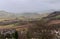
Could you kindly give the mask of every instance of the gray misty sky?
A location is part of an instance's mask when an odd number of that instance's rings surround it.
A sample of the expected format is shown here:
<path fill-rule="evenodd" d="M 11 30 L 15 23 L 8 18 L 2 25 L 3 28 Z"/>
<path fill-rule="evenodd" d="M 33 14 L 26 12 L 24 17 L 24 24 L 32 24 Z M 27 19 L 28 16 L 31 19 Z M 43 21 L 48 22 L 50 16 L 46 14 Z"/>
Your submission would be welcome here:
<path fill-rule="evenodd" d="M 4 10 L 10 12 L 38 12 L 48 10 L 52 10 L 50 9 L 56 10 L 60 10 L 60 0 L 0 0 L 0 10 Z"/>

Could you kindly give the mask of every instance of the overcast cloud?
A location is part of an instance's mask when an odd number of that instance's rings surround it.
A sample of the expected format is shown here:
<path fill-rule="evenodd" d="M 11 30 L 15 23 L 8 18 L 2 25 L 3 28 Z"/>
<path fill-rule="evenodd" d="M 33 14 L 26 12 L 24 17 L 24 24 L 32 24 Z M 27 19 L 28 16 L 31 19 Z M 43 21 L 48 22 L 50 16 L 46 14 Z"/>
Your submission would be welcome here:
<path fill-rule="evenodd" d="M 50 9 L 56 10 L 60 10 L 60 0 L 0 0 L 0 10 L 3 10 L 11 12 L 38 12 L 48 10 L 52 10 Z"/>

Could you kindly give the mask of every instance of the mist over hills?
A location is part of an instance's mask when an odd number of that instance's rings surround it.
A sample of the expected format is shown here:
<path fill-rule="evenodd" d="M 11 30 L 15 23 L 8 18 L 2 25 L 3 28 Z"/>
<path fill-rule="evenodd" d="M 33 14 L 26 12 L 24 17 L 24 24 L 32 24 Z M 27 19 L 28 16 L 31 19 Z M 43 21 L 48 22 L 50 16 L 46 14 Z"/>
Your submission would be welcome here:
<path fill-rule="evenodd" d="M 12 13 L 11 13 L 4 11 L 0 11 L 0 18 L 14 18 L 16 16 Z"/>
<path fill-rule="evenodd" d="M 36 19 L 44 17 L 48 15 L 48 13 L 42 13 L 44 14 L 36 13 L 30 13 L 32 12 L 24 13 L 13 13 L 4 11 L 0 11 L 0 19 L 10 19 L 15 18 L 13 19 L 17 18 L 21 19 L 19 18 L 30 19 Z"/>

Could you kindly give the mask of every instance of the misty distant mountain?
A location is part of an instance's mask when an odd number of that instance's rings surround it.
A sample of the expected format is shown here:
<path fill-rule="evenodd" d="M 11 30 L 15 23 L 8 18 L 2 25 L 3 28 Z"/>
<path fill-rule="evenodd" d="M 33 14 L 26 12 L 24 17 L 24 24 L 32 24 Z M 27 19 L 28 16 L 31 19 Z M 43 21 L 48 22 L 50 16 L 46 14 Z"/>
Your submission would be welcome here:
<path fill-rule="evenodd" d="M 43 14 L 35 13 L 12 13 L 4 11 L 0 11 L 0 19 L 3 19 L 1 18 L 6 19 L 14 18 L 14 19 L 16 18 L 21 19 L 19 18 L 24 18 L 24 20 L 29 19 L 39 19 L 48 15 L 47 13 Z"/>
<path fill-rule="evenodd" d="M 25 20 L 30 19 L 34 19 L 32 20 L 37 19 L 42 19 L 40 18 L 44 17 L 48 15 L 48 13 L 42 13 L 44 14 L 36 13 L 19 13 L 21 14 L 17 14 L 15 15 L 19 18 L 24 18 Z"/>
<path fill-rule="evenodd" d="M 16 16 L 12 13 L 11 13 L 4 11 L 0 11 L 0 18 L 7 18 L 5 19 L 10 18 L 14 18 Z"/>
<path fill-rule="evenodd" d="M 40 14 L 36 13 L 25 13 L 21 14 L 21 15 L 27 18 L 33 18 L 40 17 Z"/>

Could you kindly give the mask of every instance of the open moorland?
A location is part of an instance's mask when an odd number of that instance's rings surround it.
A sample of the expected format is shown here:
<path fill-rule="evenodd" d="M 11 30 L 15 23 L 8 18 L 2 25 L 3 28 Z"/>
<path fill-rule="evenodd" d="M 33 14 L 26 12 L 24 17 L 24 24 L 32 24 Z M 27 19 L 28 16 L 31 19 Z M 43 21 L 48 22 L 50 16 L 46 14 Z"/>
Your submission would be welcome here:
<path fill-rule="evenodd" d="M 6 38 L 11 39 L 16 39 L 14 38 L 19 39 L 60 39 L 60 11 L 56 11 L 47 13 L 47 12 L 43 14 L 35 13 L 30 13 L 16 14 L 3 11 L 0 11 L 0 38 L 5 39 L 3 38 L 8 39 Z M 17 34 L 15 33 L 17 30 Z M 3 36 L 2 37 L 2 35 L 3 35 Z M 15 36 L 17 37 L 14 37 Z"/>

